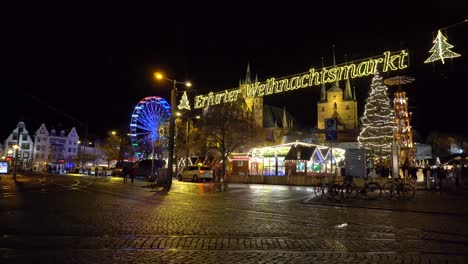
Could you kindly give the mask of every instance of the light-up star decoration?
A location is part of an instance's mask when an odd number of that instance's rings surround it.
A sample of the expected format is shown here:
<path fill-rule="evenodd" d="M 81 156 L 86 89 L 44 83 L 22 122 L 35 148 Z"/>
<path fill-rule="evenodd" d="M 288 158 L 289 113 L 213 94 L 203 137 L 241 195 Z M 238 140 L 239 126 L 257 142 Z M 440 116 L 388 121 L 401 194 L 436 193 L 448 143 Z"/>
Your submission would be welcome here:
<path fill-rule="evenodd" d="M 178 104 L 178 109 L 180 110 L 184 109 L 189 110 L 191 110 L 190 104 L 188 99 L 186 91 L 184 91 L 184 92 L 179 105 Z"/>
<path fill-rule="evenodd" d="M 445 59 L 451 58 L 460 57 L 461 55 L 450 50 L 450 49 L 455 47 L 447 42 L 447 38 L 442 34 L 440 30 L 438 30 L 438 33 L 436 37 L 433 41 L 434 45 L 429 52 L 433 54 L 427 59 L 426 59 L 424 63 L 428 63 L 433 62 L 439 60 L 441 60 L 444 65 L 444 60 Z"/>

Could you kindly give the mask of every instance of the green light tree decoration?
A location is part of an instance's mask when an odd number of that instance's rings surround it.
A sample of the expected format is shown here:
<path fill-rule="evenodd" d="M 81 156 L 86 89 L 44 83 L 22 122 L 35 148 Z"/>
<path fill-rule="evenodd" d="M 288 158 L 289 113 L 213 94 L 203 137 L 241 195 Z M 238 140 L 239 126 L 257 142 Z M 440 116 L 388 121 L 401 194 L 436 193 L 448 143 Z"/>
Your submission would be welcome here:
<path fill-rule="evenodd" d="M 450 49 L 455 47 L 447 42 L 447 38 L 442 34 L 440 30 L 438 30 L 438 33 L 436 37 L 433 41 L 434 45 L 429 52 L 433 54 L 427 59 L 426 59 L 424 63 L 428 63 L 433 62 L 439 60 L 441 60 L 443 64 L 445 63 L 444 59 L 451 58 L 460 57 L 461 55 L 450 50 Z"/>
<path fill-rule="evenodd" d="M 365 110 L 361 119 L 362 126 L 358 141 L 360 147 L 365 149 L 366 154 L 371 158 L 377 160 L 386 161 L 389 159 L 391 151 L 391 145 L 393 140 L 394 124 L 394 111 L 388 95 L 388 89 L 378 71 L 373 78 L 371 83 L 369 97 L 366 99 Z"/>
<path fill-rule="evenodd" d="M 186 91 L 184 91 L 184 92 L 179 105 L 178 104 L 178 109 L 180 110 L 182 109 L 191 110 L 190 104 L 188 98 Z"/>

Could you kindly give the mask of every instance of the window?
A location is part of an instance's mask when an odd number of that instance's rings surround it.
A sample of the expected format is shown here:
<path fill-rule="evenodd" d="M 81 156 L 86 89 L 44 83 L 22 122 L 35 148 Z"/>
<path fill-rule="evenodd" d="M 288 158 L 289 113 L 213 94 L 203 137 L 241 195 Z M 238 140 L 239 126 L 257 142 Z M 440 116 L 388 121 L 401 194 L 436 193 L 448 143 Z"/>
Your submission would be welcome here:
<path fill-rule="evenodd" d="M 305 172 L 305 162 L 300 160 L 298 160 L 296 166 L 296 172 Z"/>
<path fill-rule="evenodd" d="M 279 157 L 277 158 L 278 166 L 278 176 L 284 176 L 286 173 L 285 166 L 284 157 Z"/>
<path fill-rule="evenodd" d="M 46 146 L 42 146 L 42 151 L 46 151 Z"/>
<path fill-rule="evenodd" d="M 21 146 L 21 148 L 25 150 L 29 150 L 30 148 L 30 143 L 22 143 Z"/>
<path fill-rule="evenodd" d="M 18 140 L 18 138 L 17 134 L 13 134 L 12 140 L 13 139 L 14 140 Z"/>
<path fill-rule="evenodd" d="M 264 160 L 264 175 L 267 176 L 274 176 L 276 172 L 275 171 L 276 161 L 275 157 L 265 157 Z"/>
<path fill-rule="evenodd" d="M 325 110 L 325 109 L 322 105 L 321 111 L 324 112 Z"/>
<path fill-rule="evenodd" d="M 42 146 L 37 145 L 36 148 L 37 151 L 40 151 L 41 147 Z"/>
<path fill-rule="evenodd" d="M 25 141 L 27 140 L 27 134 L 23 134 L 22 136 L 22 140 Z"/>

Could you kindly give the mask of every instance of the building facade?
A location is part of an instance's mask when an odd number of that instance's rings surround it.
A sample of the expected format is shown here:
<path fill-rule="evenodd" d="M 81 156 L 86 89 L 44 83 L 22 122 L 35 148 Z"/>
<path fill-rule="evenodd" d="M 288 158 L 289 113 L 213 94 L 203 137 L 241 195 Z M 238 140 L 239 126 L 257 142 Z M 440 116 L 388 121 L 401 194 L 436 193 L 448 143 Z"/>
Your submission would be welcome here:
<path fill-rule="evenodd" d="M 31 168 L 32 161 L 33 155 L 33 142 L 31 138 L 24 122 L 20 121 L 17 126 L 10 134 L 4 142 L 3 147 L 3 152 L 2 156 L 4 156 L 9 160 L 13 160 L 17 157 L 17 166 L 20 168 Z"/>
<path fill-rule="evenodd" d="M 337 81 L 328 91 L 323 83 L 321 87 L 321 95 L 320 100 L 317 104 L 317 128 L 321 130 L 325 129 L 325 119 L 334 118 L 337 120 L 337 131 L 354 130 L 358 129 L 358 122 L 357 103 L 354 92 L 352 93 L 349 79 L 347 79 L 345 83 L 345 89 L 344 94 Z"/>
<path fill-rule="evenodd" d="M 44 124 L 41 125 L 34 135 L 34 162 L 33 169 L 40 171 L 47 170 L 50 165 L 55 170 L 66 170 L 75 167 L 76 160 L 78 153 L 78 145 L 79 137 L 74 126 L 67 135 L 64 130 L 57 132 L 54 128 L 49 132 Z"/>
<path fill-rule="evenodd" d="M 247 97 L 246 84 L 250 84 L 258 82 L 258 78 L 256 75 L 254 82 L 252 82 L 250 67 L 248 63 L 245 78 L 240 80 L 239 84 L 243 100 L 245 115 L 246 118 L 251 118 L 255 124 L 256 127 L 263 128 L 265 137 L 264 145 L 274 145 L 283 143 L 283 139 L 294 126 L 295 120 L 293 116 L 284 108 L 280 108 L 264 104 L 262 96 L 256 97 Z"/>

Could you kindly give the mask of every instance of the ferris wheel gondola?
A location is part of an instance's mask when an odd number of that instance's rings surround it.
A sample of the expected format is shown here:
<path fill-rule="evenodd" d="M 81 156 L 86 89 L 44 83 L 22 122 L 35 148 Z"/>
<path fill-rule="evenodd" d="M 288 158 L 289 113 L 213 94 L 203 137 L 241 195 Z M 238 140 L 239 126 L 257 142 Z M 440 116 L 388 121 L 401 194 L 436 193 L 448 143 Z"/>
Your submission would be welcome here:
<path fill-rule="evenodd" d="M 170 105 L 163 98 L 156 96 L 150 96 L 142 99 L 135 107 L 131 116 L 130 129 L 130 137 L 132 148 L 135 153 L 135 156 L 139 159 L 155 158 L 155 155 L 161 155 L 163 150 L 167 147 L 167 126 L 168 128 L 171 113 L 170 110 Z"/>

